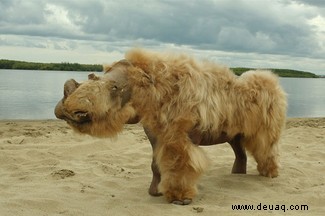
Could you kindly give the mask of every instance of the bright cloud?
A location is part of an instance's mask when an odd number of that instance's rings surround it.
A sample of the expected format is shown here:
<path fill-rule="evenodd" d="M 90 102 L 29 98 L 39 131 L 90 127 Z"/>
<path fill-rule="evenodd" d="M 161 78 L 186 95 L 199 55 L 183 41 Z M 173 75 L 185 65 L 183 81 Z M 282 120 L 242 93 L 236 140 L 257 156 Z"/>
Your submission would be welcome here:
<path fill-rule="evenodd" d="M 210 58 L 216 61 L 232 66 L 289 68 L 310 71 L 325 75 L 325 64 L 323 60 L 325 56 L 325 4 L 323 0 L 252 0 L 248 1 L 238 0 L 234 1 L 220 0 L 181 0 L 177 1 L 169 0 L 151 1 L 145 0 L 133 1 L 123 0 L 119 1 L 107 0 L 73 0 L 67 1 L 33 0 L 29 1 L 17 0 L 0 0 L 0 58 L 54 62 L 67 61 L 85 63 L 100 63 L 114 61 L 123 57 L 123 53 L 133 46 L 140 46 L 160 50 L 170 49 L 186 51 L 204 58 Z"/>

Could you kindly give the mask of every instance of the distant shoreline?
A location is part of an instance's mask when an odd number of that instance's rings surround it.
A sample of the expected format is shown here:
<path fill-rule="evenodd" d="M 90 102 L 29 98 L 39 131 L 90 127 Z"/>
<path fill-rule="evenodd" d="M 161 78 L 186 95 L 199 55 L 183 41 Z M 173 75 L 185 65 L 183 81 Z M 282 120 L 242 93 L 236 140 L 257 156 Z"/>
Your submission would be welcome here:
<path fill-rule="evenodd" d="M 317 127 L 320 125 L 325 124 L 325 117 L 287 117 L 286 119 L 286 123 L 287 127 L 307 126 L 312 127 Z M 25 122 L 35 123 L 60 122 L 65 124 L 65 121 L 58 119 L 53 119 L 55 118 L 51 119 L 0 119 L 0 123 L 20 122 L 27 123 Z M 140 122 L 138 125 L 142 126 L 141 125 Z"/>
<path fill-rule="evenodd" d="M 33 62 L 19 61 L 3 59 L 0 59 L 0 69 L 4 69 L 27 70 L 41 70 L 64 71 L 88 71 L 99 72 L 103 70 L 102 65 L 96 64 L 88 64 L 70 63 L 66 62 L 58 63 L 41 63 Z M 270 70 L 282 77 L 309 78 L 325 78 L 325 76 L 320 76 L 310 72 L 296 70 L 288 69 L 273 69 L 269 68 L 266 70 Z M 240 75 L 245 72 L 249 70 L 253 70 L 257 68 L 234 67 L 236 68 L 231 68 L 236 75 Z"/>
<path fill-rule="evenodd" d="M 0 59 L 0 69 L 5 69 L 26 70 L 42 70 L 63 71 L 93 71 L 95 72 L 102 71 L 102 65 L 96 64 L 87 64 L 71 63 L 67 62 L 57 63 L 40 63 L 34 62 L 18 61 L 12 60 Z"/>

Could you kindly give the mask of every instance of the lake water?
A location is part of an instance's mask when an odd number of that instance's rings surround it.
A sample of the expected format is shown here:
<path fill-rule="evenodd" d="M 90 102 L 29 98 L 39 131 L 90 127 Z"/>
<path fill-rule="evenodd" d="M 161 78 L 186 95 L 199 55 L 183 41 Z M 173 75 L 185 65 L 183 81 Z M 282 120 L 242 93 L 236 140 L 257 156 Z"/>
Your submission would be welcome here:
<path fill-rule="evenodd" d="M 87 72 L 77 72 L 55 71 L 42 71 L 20 70 L 0 70 L 0 119 L 55 119 L 54 108 L 56 104 L 63 96 L 63 87 L 66 80 L 73 78 L 77 81 L 81 81 L 86 80 L 89 73 Z"/>
<path fill-rule="evenodd" d="M 87 79 L 88 72 L 75 72 L 53 71 L 39 71 L 17 70 L 0 70 L 0 119 L 55 119 L 54 108 L 56 104 L 63 96 L 63 86 L 66 80 L 72 78 L 78 81 L 82 81 Z M 325 79 L 287 78 L 280 78 L 281 84 L 288 94 L 289 108 L 287 113 L 289 117 L 325 117 Z"/>

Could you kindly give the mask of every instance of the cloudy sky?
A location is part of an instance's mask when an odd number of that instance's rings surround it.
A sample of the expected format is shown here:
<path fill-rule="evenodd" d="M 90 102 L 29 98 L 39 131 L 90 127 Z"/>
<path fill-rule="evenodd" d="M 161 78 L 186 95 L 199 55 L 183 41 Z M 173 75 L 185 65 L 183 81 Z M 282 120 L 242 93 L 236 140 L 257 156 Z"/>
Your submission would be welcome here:
<path fill-rule="evenodd" d="M 123 58 L 123 53 L 132 47 L 139 46 L 156 50 L 170 50 L 182 52 L 187 52 L 200 58 L 208 59 L 234 67 L 238 66 L 266 68 L 286 68 L 310 71 L 319 74 L 325 74 L 325 0 L 131 0 L 4 0 L 0 0 L 0 59 L 9 59 L 42 62 L 72 62 L 96 64 L 108 63 Z"/>

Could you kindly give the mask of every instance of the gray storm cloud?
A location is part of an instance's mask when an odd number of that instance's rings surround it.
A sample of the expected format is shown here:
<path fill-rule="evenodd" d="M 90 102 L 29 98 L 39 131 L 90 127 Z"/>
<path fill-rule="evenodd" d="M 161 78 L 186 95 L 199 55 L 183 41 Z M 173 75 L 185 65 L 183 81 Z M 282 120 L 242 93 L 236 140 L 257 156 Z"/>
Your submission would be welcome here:
<path fill-rule="evenodd" d="M 248 1 L 238 0 L 233 1 L 221 0 L 180 0 L 176 1 L 168 0 L 154 1 L 144 0 L 130 1 L 126 0 L 116 1 L 99 0 L 95 1 L 85 0 L 56 1 L 44 0 L 33 1 L 13 0 L 0 0 L 0 46 L 12 44 L 22 46 L 46 47 L 51 39 L 52 47 L 59 49 L 76 49 L 80 43 L 85 44 L 89 43 L 95 49 L 106 51 L 111 51 L 134 45 L 162 46 L 162 44 L 171 44 L 177 46 L 184 46 L 199 50 L 210 50 L 245 53 L 253 53 L 322 59 L 325 55 L 325 12 L 323 0 L 252 0 Z M 16 39 L 20 37 L 27 39 L 25 40 Z"/>

